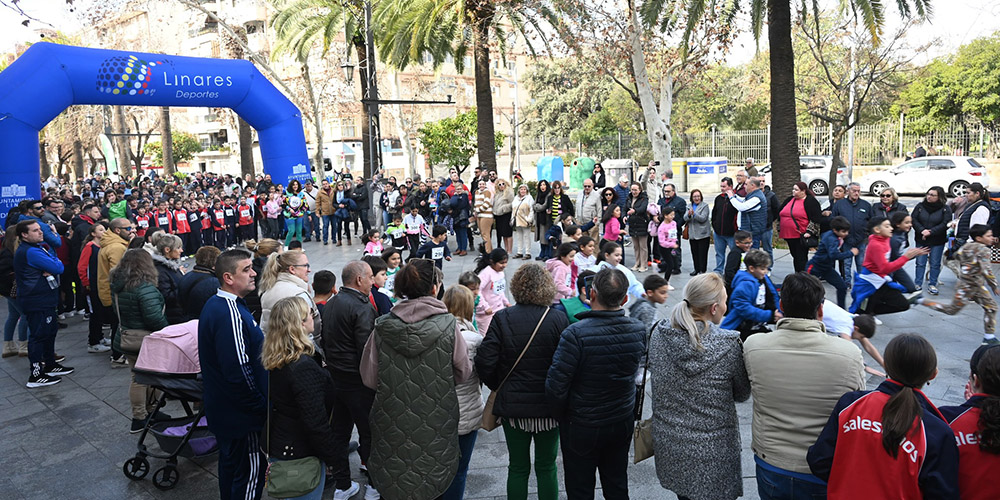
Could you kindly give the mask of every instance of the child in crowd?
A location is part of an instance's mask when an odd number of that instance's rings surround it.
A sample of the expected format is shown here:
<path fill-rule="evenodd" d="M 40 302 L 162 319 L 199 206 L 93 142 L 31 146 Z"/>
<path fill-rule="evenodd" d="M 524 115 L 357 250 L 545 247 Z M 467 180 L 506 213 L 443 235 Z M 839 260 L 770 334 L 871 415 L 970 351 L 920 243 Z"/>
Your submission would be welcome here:
<path fill-rule="evenodd" d="M 1000 341 L 995 335 L 997 304 L 989 292 L 1000 295 L 1000 289 L 991 267 L 991 247 L 994 243 L 994 237 L 991 229 L 987 225 L 977 224 L 970 228 L 969 235 L 972 240 L 964 245 L 956 252 L 955 256 L 960 274 L 954 297 L 950 304 L 927 301 L 922 302 L 926 306 L 949 315 L 957 314 L 968 303 L 973 302 L 979 304 L 984 309 L 984 345 L 1000 345 Z"/>
<path fill-rule="evenodd" d="M 884 360 L 878 350 L 869 340 L 874 334 L 877 326 L 874 316 L 866 314 L 854 315 L 830 301 L 825 299 L 823 307 L 823 321 L 828 333 L 837 335 L 846 340 L 857 340 L 865 351 L 884 369 Z M 871 368 L 866 365 L 865 370 L 870 374 L 882 377 L 886 376 L 884 372 Z"/>
<path fill-rule="evenodd" d="M 238 220 L 235 199 L 231 196 L 225 196 L 223 206 L 226 224 L 226 237 L 228 246 L 233 246 L 237 244 L 237 228 Z"/>
<path fill-rule="evenodd" d="M 302 241 L 297 239 L 293 239 L 287 246 L 287 250 L 291 251 L 294 250 L 302 250 L 303 246 Z"/>
<path fill-rule="evenodd" d="M 938 375 L 936 354 L 929 341 L 917 335 L 903 334 L 892 339 L 885 349 L 885 363 L 889 378 L 874 391 L 860 391 L 850 392 L 841 397 L 814 445 L 809 448 L 806 458 L 811 471 L 816 477 L 827 482 L 827 491 L 829 499 L 860 498 L 902 498 L 959 499 L 959 453 L 954 435 L 941 414 L 919 389 Z M 996 484 L 992 479 L 985 484 Z"/>
<path fill-rule="evenodd" d="M 473 292 L 474 296 L 474 315 L 472 322 L 475 327 L 477 332 L 479 331 L 476 316 L 485 316 L 490 308 L 485 302 L 481 300 L 481 295 L 479 291 L 481 281 L 478 275 L 472 271 L 466 271 L 461 274 L 458 279 L 458 283 Z"/>
<path fill-rule="evenodd" d="M 622 264 L 623 254 L 623 249 L 618 243 L 612 242 L 606 242 L 602 246 L 596 258 L 595 265 L 590 268 L 594 273 L 607 268 L 614 268 L 620 270 L 625 274 L 629 284 L 628 292 L 630 296 L 637 298 L 641 297 L 644 292 L 641 282 L 639 283 L 634 273 Z"/>
<path fill-rule="evenodd" d="M 948 422 L 955 437 L 959 455 L 959 489 L 962 493 L 961 499 L 986 500 L 1000 498 L 1000 482 L 996 481 L 994 475 L 1000 466 L 1000 349 L 995 349 L 995 344 L 978 347 L 970 361 L 970 372 L 967 390 L 966 402 L 959 406 L 943 406 L 939 410 Z"/>
<path fill-rule="evenodd" d="M 889 260 L 891 261 L 899 258 L 905 249 L 909 247 L 908 234 L 912 227 L 912 219 L 910 215 L 904 212 L 901 211 L 897 212 L 893 212 L 890 217 L 890 223 L 894 229 L 890 240 L 890 253 Z M 916 286 L 912 278 L 905 269 L 901 268 L 892 273 L 892 279 L 904 287 L 904 293 L 912 293 L 916 291 Z"/>
<path fill-rule="evenodd" d="M 732 295 L 732 283 L 734 278 L 738 271 L 745 271 L 746 267 L 743 260 L 745 253 L 750 250 L 752 243 L 752 236 L 750 232 L 739 230 L 734 233 L 734 246 L 729 252 L 727 256 L 723 276 L 728 295 Z"/>
<path fill-rule="evenodd" d="M 576 228 L 573 224 L 573 219 L 571 215 L 565 214 L 558 224 L 553 224 L 547 231 L 545 235 L 545 242 L 541 244 L 543 250 L 538 260 L 546 261 L 552 257 L 555 250 L 560 244 L 566 240 L 567 229 Z"/>
<path fill-rule="evenodd" d="M 314 302 L 318 311 L 322 315 L 324 307 L 330 298 L 336 294 L 336 275 L 332 272 L 328 270 L 319 270 L 313 276 L 313 280 Z"/>
<path fill-rule="evenodd" d="M 403 219 L 403 223 L 405 227 L 407 244 L 410 253 L 408 259 L 413 258 L 416 256 L 420 246 L 420 237 L 421 233 L 424 229 L 426 222 L 423 217 L 419 214 L 419 207 L 413 206 L 410 211 Z"/>
<path fill-rule="evenodd" d="M 484 244 L 480 244 L 480 256 L 477 260 L 476 271 L 481 282 L 480 291 L 482 298 L 488 307 L 485 315 L 477 316 L 477 325 L 481 334 L 485 336 L 492 318 L 496 312 L 510 305 L 509 301 L 506 295 L 507 286 L 504 271 L 508 262 L 508 254 L 501 248 L 497 248 L 487 253 Z"/>
<path fill-rule="evenodd" d="M 378 316 L 382 316 L 390 312 L 393 304 L 389 297 L 380 291 L 384 286 L 387 279 L 387 266 L 384 260 L 380 257 L 372 255 L 366 255 L 361 260 L 368 263 L 372 270 L 373 274 L 373 283 L 370 294 L 370 300 L 375 308 Z"/>
<path fill-rule="evenodd" d="M 578 251 L 574 258 L 574 282 L 576 282 L 581 271 L 590 267 L 596 263 L 595 251 L 596 243 L 592 237 L 588 236 L 583 236 L 577 241 Z"/>
<path fill-rule="evenodd" d="M 254 223 L 254 213 L 253 204 L 247 200 L 246 196 L 240 196 L 238 204 L 236 208 L 237 214 L 237 243 L 241 243 L 245 241 L 256 237 L 256 233 Z"/>
<path fill-rule="evenodd" d="M 621 237 L 621 226 L 620 222 L 621 216 L 621 207 L 616 204 L 610 206 L 605 210 L 601 220 L 604 229 L 602 239 L 599 247 L 603 249 L 606 242 L 619 242 Z"/>
<path fill-rule="evenodd" d="M 853 313 L 862 312 L 875 315 L 893 313 L 908 310 L 910 303 L 918 298 L 920 292 L 916 292 L 908 297 L 903 295 L 904 287 L 892 279 L 892 273 L 903 267 L 908 260 L 920 255 L 929 254 L 928 248 L 910 248 L 900 257 L 892 261 L 887 258 L 891 253 L 890 240 L 893 231 L 890 221 L 883 217 L 875 217 L 869 221 L 868 228 L 871 233 L 862 268 L 855 273 L 852 294 L 853 301 L 849 310 Z"/>
<path fill-rule="evenodd" d="M 401 251 L 395 247 L 391 247 L 382 253 L 381 258 L 385 262 L 387 267 L 386 276 L 386 282 L 380 291 L 388 296 L 395 303 L 397 300 L 394 294 L 395 275 L 399 271 L 401 262 Z"/>
<path fill-rule="evenodd" d="M 377 229 L 373 229 L 363 236 L 367 242 L 364 249 L 364 255 L 366 256 L 371 255 L 380 257 L 384 250 L 381 239 L 381 234 Z"/>
<path fill-rule="evenodd" d="M 658 203 L 652 202 L 647 205 L 646 209 L 646 213 L 649 219 L 649 223 L 647 227 L 647 232 L 651 236 L 647 238 L 647 251 L 648 257 L 647 266 L 652 268 L 654 264 L 658 265 L 661 264 L 660 252 L 661 254 L 660 245 L 657 236 L 659 227 L 661 223 L 660 214 L 661 209 Z"/>
<path fill-rule="evenodd" d="M 555 309 L 563 310 L 567 314 L 570 324 L 580 320 L 575 316 L 582 312 L 591 310 L 590 303 L 590 285 L 596 273 L 591 270 L 585 270 L 579 273 L 576 290 L 577 294 L 571 297 L 559 300 L 559 305 L 554 306 Z"/>
<path fill-rule="evenodd" d="M 857 248 L 851 248 L 843 251 L 844 240 L 850 232 L 850 223 L 845 217 L 837 216 L 830 221 L 830 230 L 821 235 L 820 242 L 814 255 L 807 265 L 807 272 L 827 282 L 836 289 L 837 297 L 837 307 L 846 308 L 847 283 L 835 269 L 836 263 L 854 256 L 859 252 Z"/>
<path fill-rule="evenodd" d="M 188 226 L 190 230 L 185 246 L 184 255 L 193 256 L 202 245 L 202 226 L 200 216 L 200 211 L 196 201 L 187 200 L 182 204 L 187 214 Z"/>
<path fill-rule="evenodd" d="M 393 247 L 401 250 L 407 248 L 407 237 L 406 228 L 403 224 L 401 216 L 398 213 L 393 215 L 392 223 L 386 229 L 386 233 L 391 237 L 391 243 Z"/>
<path fill-rule="evenodd" d="M 416 258 L 425 258 L 433 260 L 438 269 L 443 269 L 443 260 L 451 261 L 451 253 L 447 243 L 448 231 L 443 225 L 435 225 L 432 230 L 432 238 L 422 244 L 416 254 Z"/>
<path fill-rule="evenodd" d="M 558 304 L 560 300 L 574 296 L 575 290 L 571 265 L 577 252 L 575 243 L 562 243 L 557 249 L 555 257 L 546 261 L 546 268 L 552 276 L 556 289 L 556 294 L 553 302 Z"/>
<path fill-rule="evenodd" d="M 733 291 L 729 303 L 729 310 L 720 326 L 720 328 L 739 331 L 744 342 L 751 334 L 770 331 L 766 325 L 782 318 L 782 314 L 778 309 L 779 299 L 775 288 L 767 274 L 771 263 L 770 258 L 766 252 L 757 249 L 747 252 L 743 259 L 747 270 L 737 272 L 732 284 Z"/>
<path fill-rule="evenodd" d="M 151 225 L 151 223 L 154 219 L 151 215 L 147 213 L 147 205 L 144 203 L 140 203 L 137 208 L 137 212 L 134 218 L 136 234 L 137 237 L 145 237 Z"/>
<path fill-rule="evenodd" d="M 675 213 L 671 207 L 663 207 L 658 219 L 659 223 L 656 233 L 660 251 L 660 259 L 659 270 L 664 273 L 664 277 L 669 281 L 669 279 L 675 266 L 674 262 L 679 248 L 677 225 L 674 219 Z M 668 290 L 673 290 L 674 288 L 668 285 Z"/>
<path fill-rule="evenodd" d="M 651 329 L 657 318 L 657 306 L 665 303 L 669 294 L 669 284 L 666 278 L 653 274 L 646 277 L 642 284 L 645 291 L 642 297 L 634 302 L 630 307 L 629 312 L 629 316 L 642 322 L 645 326 L 647 331 Z"/>
<path fill-rule="evenodd" d="M 191 229 L 188 217 L 187 210 L 185 209 L 181 200 L 177 200 L 174 204 L 174 209 L 172 213 L 175 226 L 175 234 L 181 238 L 182 244 L 182 255 L 186 255 L 183 250 L 189 246 L 188 242 L 191 235 Z"/>

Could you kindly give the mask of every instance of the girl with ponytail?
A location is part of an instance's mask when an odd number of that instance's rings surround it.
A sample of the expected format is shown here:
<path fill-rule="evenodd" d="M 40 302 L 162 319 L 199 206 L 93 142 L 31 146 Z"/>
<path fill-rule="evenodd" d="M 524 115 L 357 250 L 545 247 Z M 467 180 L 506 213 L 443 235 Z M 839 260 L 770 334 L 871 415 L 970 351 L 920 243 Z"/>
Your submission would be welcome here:
<path fill-rule="evenodd" d="M 485 243 L 481 243 L 479 247 L 480 255 L 477 259 L 475 271 L 480 279 L 480 286 L 479 290 L 481 299 L 486 305 L 485 314 L 477 314 L 476 321 L 480 334 L 485 335 L 494 314 L 505 307 L 509 307 L 510 303 L 507 297 L 507 284 L 504 272 L 508 262 L 508 253 L 502 248 L 496 248 L 488 252 Z"/>
<path fill-rule="evenodd" d="M 661 321 L 652 331 L 649 347 L 649 371 L 652 381 L 654 450 L 656 458 L 656 470 L 661 486 L 676 493 L 680 499 L 734 499 L 743 495 L 740 435 L 735 403 L 747 400 L 752 392 L 737 331 L 720 329 L 719 324 L 727 310 L 724 280 L 714 272 L 693 277 L 683 289 L 683 300 L 673 308 L 669 324 Z"/>
<path fill-rule="evenodd" d="M 983 345 L 976 350 L 970 361 L 971 370 L 967 392 L 971 392 L 966 402 L 959 406 L 941 407 L 940 410 L 950 424 L 959 450 L 959 484 L 962 500 L 983 500 L 1000 498 L 1000 483 L 995 480 L 996 471 L 1000 468 L 1000 349 L 995 349 L 996 345 Z"/>
<path fill-rule="evenodd" d="M 903 334 L 891 340 L 885 350 L 885 365 L 888 378 L 874 391 L 858 391 L 845 394 L 836 405 L 827 424 L 816 442 L 808 451 L 807 460 L 814 475 L 826 481 L 830 500 L 849 498 L 959 498 L 959 461 L 955 438 L 944 417 L 919 389 L 937 375 L 936 353 L 928 341 L 919 335 Z"/>

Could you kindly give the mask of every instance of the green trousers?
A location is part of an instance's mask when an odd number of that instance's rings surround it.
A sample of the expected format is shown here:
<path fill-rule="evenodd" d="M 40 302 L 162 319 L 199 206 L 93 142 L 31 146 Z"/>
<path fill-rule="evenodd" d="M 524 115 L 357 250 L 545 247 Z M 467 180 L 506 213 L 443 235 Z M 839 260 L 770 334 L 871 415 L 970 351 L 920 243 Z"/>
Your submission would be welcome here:
<path fill-rule="evenodd" d="M 537 482 L 539 500 L 557 500 L 559 495 L 556 459 L 559 447 L 559 428 L 537 433 L 532 433 L 516 429 L 504 421 L 503 426 L 509 457 L 509 463 L 507 483 L 507 500 L 526 500 L 528 496 L 528 484 L 531 468 L 531 440 L 535 442 L 534 450 L 535 460 L 534 466 Z"/>

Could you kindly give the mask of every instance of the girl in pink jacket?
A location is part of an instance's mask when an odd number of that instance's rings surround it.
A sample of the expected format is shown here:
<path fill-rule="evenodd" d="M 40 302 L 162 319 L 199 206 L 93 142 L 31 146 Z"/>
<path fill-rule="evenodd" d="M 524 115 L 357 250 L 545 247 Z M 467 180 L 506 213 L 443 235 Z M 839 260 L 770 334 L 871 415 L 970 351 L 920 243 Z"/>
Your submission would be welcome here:
<path fill-rule="evenodd" d="M 572 298 L 575 294 L 575 284 L 573 280 L 572 268 L 571 265 L 577 252 L 575 243 L 562 243 L 558 248 L 556 257 L 546 261 L 546 269 L 551 273 L 556 289 L 556 295 L 554 299 L 554 304 L 558 304 L 561 299 Z"/>
<path fill-rule="evenodd" d="M 659 244 L 661 261 L 659 268 L 664 274 L 668 282 L 672 273 L 674 257 L 677 253 L 678 247 L 678 236 L 677 225 L 674 219 L 675 213 L 671 207 L 663 207 L 659 218 L 660 223 L 657 230 L 657 239 Z M 669 284 L 668 291 L 673 289 Z"/>
<path fill-rule="evenodd" d="M 508 254 L 503 248 L 497 248 L 487 253 L 483 244 L 480 244 L 480 256 L 477 260 L 476 271 L 480 280 L 480 292 L 481 300 L 487 307 L 484 314 L 477 314 L 476 321 L 480 333 L 485 336 L 492 318 L 497 311 L 510 305 L 506 295 L 507 286 L 504 271 L 508 261 Z"/>

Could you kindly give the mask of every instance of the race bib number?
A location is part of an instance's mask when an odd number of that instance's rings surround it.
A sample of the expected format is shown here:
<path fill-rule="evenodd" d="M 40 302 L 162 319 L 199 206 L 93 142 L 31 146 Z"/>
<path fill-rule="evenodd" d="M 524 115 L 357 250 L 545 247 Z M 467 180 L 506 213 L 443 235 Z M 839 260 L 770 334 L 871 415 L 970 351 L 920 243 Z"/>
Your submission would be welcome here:
<path fill-rule="evenodd" d="M 676 228 L 672 229 L 668 229 L 668 238 L 671 239 L 677 239 L 677 232 Z"/>
<path fill-rule="evenodd" d="M 297 208 L 301 206 L 302 202 L 301 198 L 295 197 L 290 197 L 289 200 L 289 206 L 293 208 Z"/>
<path fill-rule="evenodd" d="M 138 222 L 138 226 L 141 228 L 148 228 L 148 221 L 144 220 L 139 220 Z"/>
<path fill-rule="evenodd" d="M 392 238 L 402 238 L 406 232 L 402 229 L 398 229 L 393 231 L 392 232 L 391 234 Z"/>
<path fill-rule="evenodd" d="M 764 306 L 766 302 L 766 286 L 762 284 L 759 287 L 755 301 L 756 306 Z"/>
<path fill-rule="evenodd" d="M 568 274 L 567 274 L 565 278 L 565 280 L 564 284 L 566 288 L 572 288 L 572 275 Z"/>
<path fill-rule="evenodd" d="M 225 208 L 225 215 L 228 217 L 230 217 L 234 215 L 234 211 L 231 209 L 227 208 L 226 210 Z"/>
<path fill-rule="evenodd" d="M 168 224 L 170 222 L 169 221 L 168 217 L 164 216 L 160 216 L 159 218 L 158 216 L 158 222 L 160 226 L 164 226 Z"/>
<path fill-rule="evenodd" d="M 250 217 L 250 211 L 246 209 L 240 211 L 240 216 L 243 217 Z"/>
<path fill-rule="evenodd" d="M 431 249 L 431 258 L 434 260 L 439 260 L 443 258 L 444 256 L 444 248 L 442 247 L 436 247 Z"/>
<path fill-rule="evenodd" d="M 492 284 L 493 292 L 498 295 L 504 294 L 506 289 L 506 285 L 505 280 L 501 279 L 493 280 Z"/>
<path fill-rule="evenodd" d="M 390 292 L 388 295 L 392 296 L 392 292 L 394 291 L 394 287 L 395 275 L 388 275 L 385 283 L 384 288 Z"/>

